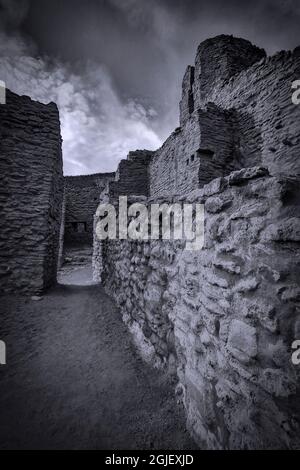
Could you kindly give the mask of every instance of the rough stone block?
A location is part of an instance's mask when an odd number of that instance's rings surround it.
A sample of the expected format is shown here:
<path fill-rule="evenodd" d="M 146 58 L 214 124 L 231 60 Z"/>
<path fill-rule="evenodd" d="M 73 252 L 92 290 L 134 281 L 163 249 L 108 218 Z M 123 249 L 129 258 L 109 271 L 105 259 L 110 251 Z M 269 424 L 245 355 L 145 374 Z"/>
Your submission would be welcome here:
<path fill-rule="evenodd" d="M 257 355 L 257 346 L 256 329 L 246 323 L 239 320 L 233 320 L 230 326 L 227 346 L 232 355 L 241 362 L 247 363 Z"/>

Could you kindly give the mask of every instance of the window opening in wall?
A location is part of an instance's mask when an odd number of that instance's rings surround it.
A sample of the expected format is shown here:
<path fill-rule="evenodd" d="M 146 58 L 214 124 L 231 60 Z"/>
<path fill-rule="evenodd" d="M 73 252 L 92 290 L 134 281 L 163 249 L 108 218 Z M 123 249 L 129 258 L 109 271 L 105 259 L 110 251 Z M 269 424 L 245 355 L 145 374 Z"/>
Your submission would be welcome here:
<path fill-rule="evenodd" d="M 189 163 L 189 159 L 186 160 L 186 164 L 188 167 Z"/>
<path fill-rule="evenodd" d="M 159 215 L 159 238 L 161 241 L 163 234 L 163 218 L 161 212 Z"/>
<path fill-rule="evenodd" d="M 87 223 L 85 222 L 79 222 L 78 225 L 78 232 L 81 233 L 86 232 L 87 230 Z"/>
<path fill-rule="evenodd" d="M 191 157 L 191 162 L 194 162 L 194 158 L 195 158 L 193 154 Z"/>
<path fill-rule="evenodd" d="M 87 223 L 85 222 L 73 222 L 72 224 L 72 228 L 74 232 L 76 232 L 80 233 L 87 232 Z"/>
<path fill-rule="evenodd" d="M 201 156 L 213 157 L 214 155 L 214 151 L 213 151 L 209 149 L 199 149 L 197 152 L 197 156 L 201 158 Z"/>

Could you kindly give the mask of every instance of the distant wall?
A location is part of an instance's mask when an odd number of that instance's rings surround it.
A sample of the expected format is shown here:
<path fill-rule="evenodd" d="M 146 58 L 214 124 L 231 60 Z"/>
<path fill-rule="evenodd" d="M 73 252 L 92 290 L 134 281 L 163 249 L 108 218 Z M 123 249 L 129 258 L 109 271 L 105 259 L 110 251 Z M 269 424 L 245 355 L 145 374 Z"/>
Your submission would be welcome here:
<path fill-rule="evenodd" d="M 64 241 L 66 244 L 75 243 L 83 243 L 92 244 L 93 236 L 93 218 L 99 203 L 99 198 L 100 194 L 108 183 L 114 180 L 115 173 L 99 173 L 99 174 L 80 176 L 67 176 L 64 178 L 65 184 L 65 218 Z"/>
<path fill-rule="evenodd" d="M 1 180 L 0 191 L 1 218 L 0 241 L 0 287 L 2 292 L 14 292 L 39 293 L 56 282 L 56 277 L 63 192 L 62 159 L 59 114 L 55 104 L 44 105 L 33 101 L 28 97 L 16 95 L 7 90 L 7 103 L 0 106 L 0 176 Z"/>
<path fill-rule="evenodd" d="M 118 166 L 114 181 L 110 182 L 108 188 L 108 196 L 113 199 L 131 194 L 134 192 L 135 195 L 149 195 L 150 191 L 149 182 L 149 166 L 153 153 L 152 151 L 144 150 L 137 150 L 129 153 L 126 159 L 121 160 Z"/>

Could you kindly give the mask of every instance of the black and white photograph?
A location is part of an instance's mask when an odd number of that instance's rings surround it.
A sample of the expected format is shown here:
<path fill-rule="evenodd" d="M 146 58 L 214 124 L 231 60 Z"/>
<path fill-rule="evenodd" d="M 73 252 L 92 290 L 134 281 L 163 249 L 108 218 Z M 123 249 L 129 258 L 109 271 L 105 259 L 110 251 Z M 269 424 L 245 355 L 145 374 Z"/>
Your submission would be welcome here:
<path fill-rule="evenodd" d="M 0 0 L 0 451 L 100 451 L 99 466 L 127 468 L 200 468 L 202 450 L 221 455 L 236 451 L 300 451 L 300 1 L 289 0 Z"/>

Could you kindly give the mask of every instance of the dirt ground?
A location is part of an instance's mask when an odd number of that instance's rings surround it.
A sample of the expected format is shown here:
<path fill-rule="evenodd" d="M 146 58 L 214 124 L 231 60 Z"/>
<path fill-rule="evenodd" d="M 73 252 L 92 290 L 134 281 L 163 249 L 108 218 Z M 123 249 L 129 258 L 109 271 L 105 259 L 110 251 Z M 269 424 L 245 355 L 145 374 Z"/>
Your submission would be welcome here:
<path fill-rule="evenodd" d="M 141 360 L 132 343 L 129 335 L 114 304 L 99 285 L 87 285 L 90 280 L 90 267 L 83 265 L 77 269 L 82 269 L 82 285 L 80 286 L 80 274 L 70 268 L 60 274 L 60 282 L 67 281 L 69 285 L 59 285 L 40 300 L 13 296 L 1 297 L 0 339 L 7 343 L 7 366 L 0 366 L 0 449 L 105 449 L 109 450 L 136 449 L 196 449 L 195 445 L 186 431 L 184 413 L 174 396 L 174 388 L 162 373 L 152 369 Z"/>

